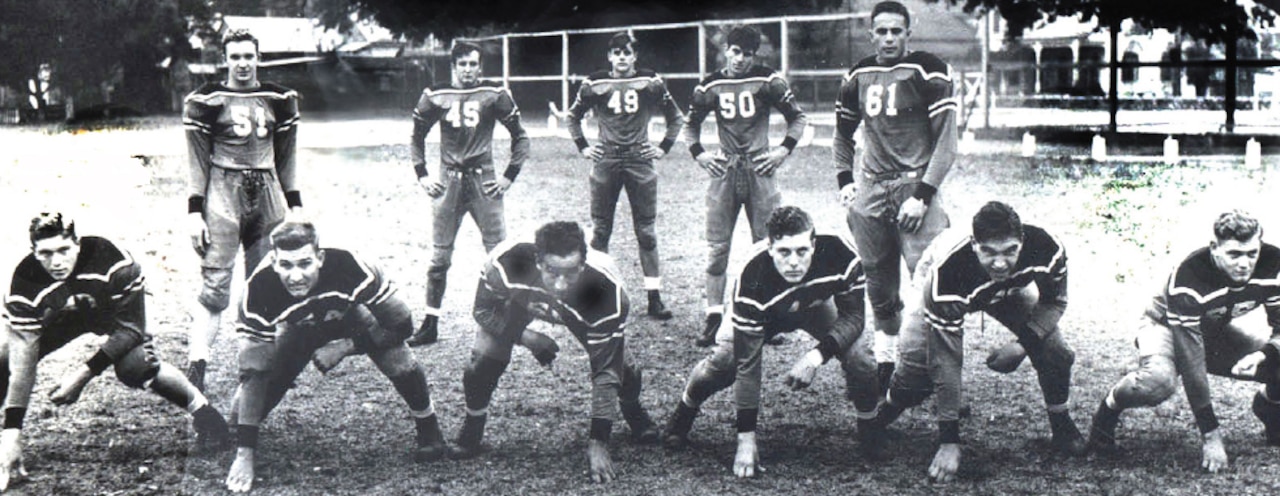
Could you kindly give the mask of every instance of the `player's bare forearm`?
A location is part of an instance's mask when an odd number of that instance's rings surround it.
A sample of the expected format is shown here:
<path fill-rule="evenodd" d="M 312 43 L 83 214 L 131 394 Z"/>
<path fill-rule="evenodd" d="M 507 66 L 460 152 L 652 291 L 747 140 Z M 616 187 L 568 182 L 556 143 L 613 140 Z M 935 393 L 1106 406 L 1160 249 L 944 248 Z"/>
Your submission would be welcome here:
<path fill-rule="evenodd" d="M 27 408 L 36 377 L 37 364 L 39 359 L 39 335 L 33 332 L 19 331 L 7 325 L 7 341 L 9 381 L 4 404 L 4 409 L 15 408 Z"/>

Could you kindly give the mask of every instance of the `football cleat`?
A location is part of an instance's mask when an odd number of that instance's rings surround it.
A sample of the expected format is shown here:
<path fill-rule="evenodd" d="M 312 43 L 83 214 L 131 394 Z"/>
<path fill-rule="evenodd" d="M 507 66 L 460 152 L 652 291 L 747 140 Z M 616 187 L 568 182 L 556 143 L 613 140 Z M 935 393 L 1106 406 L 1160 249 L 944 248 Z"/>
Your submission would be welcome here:
<path fill-rule="evenodd" d="M 197 360 L 189 363 L 186 373 L 187 380 L 198 390 L 203 393 L 205 390 L 205 378 L 207 367 L 207 361 L 203 360 Z"/>
<path fill-rule="evenodd" d="M 668 309 L 665 306 L 658 291 L 648 291 L 648 306 L 647 315 L 657 320 L 668 320 L 673 317 L 673 313 Z"/>
<path fill-rule="evenodd" d="M 1261 391 L 1255 394 L 1252 404 L 1252 410 L 1256 417 L 1261 420 L 1264 426 L 1264 432 L 1267 444 L 1274 446 L 1280 446 L 1280 405 L 1267 400 Z"/>
<path fill-rule="evenodd" d="M 438 341 L 438 316 L 432 315 L 426 315 L 419 329 L 405 342 L 408 346 L 415 347 L 433 344 Z"/>
<path fill-rule="evenodd" d="M 715 344 L 716 336 L 723 319 L 723 314 L 718 312 L 707 314 L 704 328 L 701 335 L 695 342 L 696 346 L 704 348 L 709 347 Z"/>

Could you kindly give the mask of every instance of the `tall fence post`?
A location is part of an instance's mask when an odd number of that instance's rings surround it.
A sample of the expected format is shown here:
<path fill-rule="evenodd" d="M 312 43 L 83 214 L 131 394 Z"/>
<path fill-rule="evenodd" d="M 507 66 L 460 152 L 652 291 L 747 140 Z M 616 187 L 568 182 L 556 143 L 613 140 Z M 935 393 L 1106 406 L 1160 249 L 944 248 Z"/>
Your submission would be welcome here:
<path fill-rule="evenodd" d="M 784 17 L 780 22 L 780 45 L 781 52 L 780 63 L 780 70 L 783 77 L 790 80 L 790 52 L 788 31 L 789 21 Z"/>
<path fill-rule="evenodd" d="M 509 35 L 502 35 L 502 51 L 503 55 L 502 62 L 502 74 L 504 87 L 510 89 L 510 52 Z"/>
<path fill-rule="evenodd" d="M 569 37 L 567 31 L 561 33 L 562 48 L 561 59 L 562 67 L 561 76 L 561 110 L 567 110 L 570 104 L 569 99 L 570 88 L 569 77 L 570 73 L 569 66 Z"/>
<path fill-rule="evenodd" d="M 706 43 L 707 39 L 706 34 L 706 27 L 705 23 L 698 23 L 698 65 L 699 80 L 706 76 L 706 61 L 707 57 L 706 48 Z"/>

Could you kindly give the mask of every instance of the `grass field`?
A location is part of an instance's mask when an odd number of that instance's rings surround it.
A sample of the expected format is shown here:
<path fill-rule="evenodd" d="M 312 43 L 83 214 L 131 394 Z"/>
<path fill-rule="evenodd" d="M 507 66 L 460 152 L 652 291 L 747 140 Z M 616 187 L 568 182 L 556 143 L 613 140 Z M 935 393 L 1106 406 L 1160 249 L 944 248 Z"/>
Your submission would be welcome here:
<path fill-rule="evenodd" d="M 1124 457 L 1061 459 L 1050 454 L 1041 398 L 1030 366 L 1004 377 L 980 366 L 986 351 L 1012 338 L 992 320 L 975 315 L 967 323 L 966 395 L 974 414 L 963 423 L 964 458 L 958 481 L 943 488 L 928 486 L 924 476 L 936 444 L 928 409 L 916 409 L 895 425 L 901 434 L 890 460 L 872 464 L 854 454 L 852 406 L 844 398 L 837 365 L 828 364 L 808 392 L 785 390 L 781 376 L 813 342 L 797 337 L 767 351 L 760 439 L 765 474 L 753 480 L 737 480 L 731 472 L 734 443 L 732 394 L 722 393 L 708 402 L 694 429 L 694 449 L 678 453 L 631 445 L 618 428 L 611 452 L 621 477 L 610 486 L 593 485 L 586 475 L 585 452 L 589 388 L 585 355 L 564 330 L 546 327 L 565 349 L 551 373 L 519 350 L 494 396 L 486 438 L 497 450 L 478 460 L 417 465 L 411 462 L 412 424 L 399 398 L 365 358 L 352 358 L 325 377 L 310 369 L 263 428 L 255 494 L 835 494 L 1274 494 L 1280 491 L 1280 457 L 1262 443 L 1259 425 L 1247 408 L 1254 387 L 1214 378 L 1216 408 L 1225 430 L 1232 467 L 1221 475 L 1202 474 L 1198 437 L 1181 392 L 1161 407 L 1127 413 L 1120 431 Z M 1210 237 L 1209 223 L 1225 207 L 1249 207 L 1268 227 L 1280 225 L 1280 171 L 1270 158 L 1259 171 L 1221 162 L 1179 166 L 1086 164 L 1058 158 L 1018 159 L 1015 144 L 987 144 L 980 155 L 962 157 L 942 189 L 943 203 L 960 227 L 984 201 L 1001 198 L 1019 210 L 1025 221 L 1045 227 L 1065 242 L 1070 257 L 1071 303 L 1062 326 L 1078 357 L 1073 382 L 1073 416 L 1084 430 L 1101 395 L 1135 362 L 1129 331 L 1171 265 Z M 186 156 L 168 152 L 143 163 L 129 157 L 132 146 L 150 155 L 156 140 L 182 140 L 176 126 L 143 131 L 58 134 L 0 131 L 8 143 L 23 143 L 0 162 L 1 233 L 0 258 L 14 264 L 27 250 L 24 230 L 32 213 L 56 205 L 78 214 L 81 232 L 112 238 L 143 261 L 148 275 L 150 324 L 163 359 L 182 366 L 198 269 L 181 224 L 185 208 Z M 33 476 L 12 494 L 219 494 L 231 457 L 188 456 L 192 435 L 185 415 L 155 397 L 125 388 L 107 374 L 93 382 L 77 405 L 56 409 L 45 399 L 61 372 L 88 356 L 95 342 L 84 338 L 44 361 L 27 425 L 27 465 Z M 414 182 L 406 147 L 304 148 L 299 156 L 306 211 L 319 224 L 322 244 L 352 249 L 383 265 L 420 318 L 430 236 L 430 202 Z M 702 319 L 704 175 L 680 149 L 661 162 L 659 229 L 667 302 L 678 317 L 665 323 L 633 317 L 628 342 L 637 361 L 646 367 L 644 403 L 660 422 L 670 413 L 692 366 L 706 353 L 691 346 Z M 475 327 L 468 312 L 483 254 L 478 233 L 468 221 L 458 239 L 439 344 L 415 351 L 429 371 L 435 404 L 450 438 L 463 416 L 461 378 Z M 540 139 L 506 203 L 510 236 L 528 235 L 545 219 L 588 221 L 586 179 L 589 168 L 567 140 Z M 799 148 L 779 174 L 785 201 L 809 210 L 827 233 L 845 229 L 827 149 Z M 612 249 L 635 300 L 643 295 L 628 207 L 620 206 Z M 228 322 L 216 349 L 209 387 L 215 404 L 225 407 L 234 387 L 234 341 Z M 740 221 L 731 266 L 741 266 L 750 239 Z"/>

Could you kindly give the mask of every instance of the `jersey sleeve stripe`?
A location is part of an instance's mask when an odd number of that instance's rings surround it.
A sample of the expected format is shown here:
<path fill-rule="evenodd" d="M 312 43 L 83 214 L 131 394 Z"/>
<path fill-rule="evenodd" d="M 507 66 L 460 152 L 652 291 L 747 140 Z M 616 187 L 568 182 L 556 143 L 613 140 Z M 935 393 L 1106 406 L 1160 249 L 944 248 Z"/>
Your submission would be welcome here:
<path fill-rule="evenodd" d="M 248 326 L 242 325 L 236 326 L 236 332 L 252 340 L 262 342 L 275 342 L 276 336 L 272 333 L 266 333 L 257 331 Z"/>

